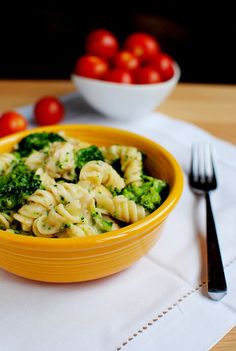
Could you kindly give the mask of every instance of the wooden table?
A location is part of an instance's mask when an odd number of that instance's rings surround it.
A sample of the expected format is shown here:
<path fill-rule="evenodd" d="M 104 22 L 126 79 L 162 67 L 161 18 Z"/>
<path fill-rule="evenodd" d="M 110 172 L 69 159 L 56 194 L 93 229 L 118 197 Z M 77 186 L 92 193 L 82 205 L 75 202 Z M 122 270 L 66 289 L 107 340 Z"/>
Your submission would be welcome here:
<path fill-rule="evenodd" d="M 236 144 L 236 86 L 218 85 L 213 85 L 179 84 L 169 99 L 161 106 L 160 111 L 174 117 L 191 122 L 219 137 Z M 0 81 L 0 111 L 2 112 L 26 104 L 33 103 L 40 97 L 46 95 L 60 95 L 74 91 L 73 85 L 68 81 Z M 211 350 L 218 351 L 229 351 L 236 350 L 236 326 Z"/>

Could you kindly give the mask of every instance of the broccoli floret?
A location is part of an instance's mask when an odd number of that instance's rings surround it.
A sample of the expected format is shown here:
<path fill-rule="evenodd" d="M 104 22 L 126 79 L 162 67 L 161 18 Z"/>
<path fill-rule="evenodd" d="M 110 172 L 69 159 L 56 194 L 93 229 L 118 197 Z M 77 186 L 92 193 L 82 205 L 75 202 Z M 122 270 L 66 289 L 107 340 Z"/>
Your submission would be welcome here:
<path fill-rule="evenodd" d="M 116 196 L 121 195 L 122 191 L 122 190 L 115 187 L 109 186 L 107 187 L 109 191 L 110 191 L 114 198 L 115 195 Z"/>
<path fill-rule="evenodd" d="M 93 145 L 89 146 L 89 147 L 81 149 L 76 153 L 75 158 L 75 162 L 77 169 L 79 169 L 80 170 L 87 162 L 95 160 L 100 160 L 104 161 L 104 157 L 102 153 L 97 146 Z"/>
<path fill-rule="evenodd" d="M 97 211 L 93 211 L 91 214 L 93 219 L 98 226 L 101 231 L 103 232 L 107 232 L 111 231 L 113 223 L 110 221 L 104 219 L 101 214 L 100 215 Z"/>
<path fill-rule="evenodd" d="M 54 133 L 43 132 L 41 133 L 34 133 L 29 135 L 21 140 L 18 146 L 16 151 L 20 154 L 21 157 L 25 157 L 27 156 L 35 150 L 37 151 L 40 150 L 44 149 L 50 145 L 50 143 L 57 142 L 57 141 L 62 142 L 66 140 L 63 137 L 58 134 Z"/>
<path fill-rule="evenodd" d="M 27 198 L 41 186 L 41 182 L 40 177 L 26 167 L 26 165 L 21 161 L 15 165 L 10 173 L 6 175 L 0 177 L 0 211 L 5 211 L 11 209 L 17 210 L 20 207 L 25 203 Z"/>
<path fill-rule="evenodd" d="M 150 212 L 152 212 L 161 205 L 163 199 L 162 192 L 167 189 L 167 184 L 165 181 L 148 176 L 143 176 L 143 183 L 140 185 L 130 184 L 122 190 L 122 194 L 129 199 L 134 201 L 138 204 L 142 205 L 144 208 Z"/>

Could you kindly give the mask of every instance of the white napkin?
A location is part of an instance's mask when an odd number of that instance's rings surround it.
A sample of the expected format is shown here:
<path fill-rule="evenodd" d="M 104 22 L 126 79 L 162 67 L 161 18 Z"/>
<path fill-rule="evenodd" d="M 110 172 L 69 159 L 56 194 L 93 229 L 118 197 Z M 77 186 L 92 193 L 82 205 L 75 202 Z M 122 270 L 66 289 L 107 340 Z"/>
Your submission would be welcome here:
<path fill-rule="evenodd" d="M 6 351 L 75 351 L 117 351 L 192 350 L 207 350 L 228 332 L 236 323 L 236 215 L 236 189 L 235 185 L 236 169 L 236 147 L 213 137 L 195 126 L 172 119 L 159 113 L 154 113 L 144 119 L 133 122 L 119 122 L 99 117 L 97 113 L 87 106 L 77 94 L 70 94 L 62 98 L 66 106 L 67 116 L 65 123 L 105 124 L 130 130 L 144 135 L 160 143 L 175 155 L 185 171 L 185 188 L 181 200 L 167 222 L 160 240 L 148 254 L 130 268 L 118 274 L 92 282 L 60 285 L 30 281 L 0 270 L 0 349 Z M 188 187 L 187 176 L 190 160 L 190 146 L 193 141 L 209 140 L 214 143 L 218 156 L 219 189 L 212 194 L 212 200 L 228 286 L 228 294 L 221 302 L 214 302 L 204 296 L 205 280 L 203 265 L 203 258 L 205 251 L 205 202 L 193 195 Z M 30 118 L 32 108 L 28 106 L 18 109 Z"/>

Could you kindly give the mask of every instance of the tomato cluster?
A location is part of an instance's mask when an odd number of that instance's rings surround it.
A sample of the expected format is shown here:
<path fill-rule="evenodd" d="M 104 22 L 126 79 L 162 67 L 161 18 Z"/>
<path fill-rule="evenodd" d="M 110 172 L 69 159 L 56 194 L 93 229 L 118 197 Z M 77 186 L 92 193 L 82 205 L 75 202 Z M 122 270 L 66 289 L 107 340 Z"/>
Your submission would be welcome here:
<path fill-rule="evenodd" d="M 128 36 L 124 42 L 123 48 L 119 50 L 119 44 L 117 39 L 114 34 L 105 29 L 99 29 L 92 32 L 87 36 L 85 45 L 86 53 L 77 60 L 75 67 L 75 74 L 90 78 L 128 84 L 147 84 L 163 82 L 173 77 L 174 73 L 174 62 L 171 57 L 160 50 L 160 45 L 154 37 L 145 33 L 134 33 Z M 34 118 L 37 124 L 44 126 L 58 123 L 64 118 L 64 108 L 61 102 L 55 97 L 43 97 L 35 104 L 34 111 Z M 0 137 L 17 132 L 25 130 L 28 123 L 24 116 L 14 111 L 4 112 L 0 117 Z"/>
<path fill-rule="evenodd" d="M 114 82 L 130 84 L 151 84 L 166 81 L 173 77 L 174 73 L 174 62 L 171 57 L 160 50 L 160 45 L 154 37 L 146 33 L 137 32 L 132 34 L 127 37 L 122 48 L 119 51 L 119 44 L 117 39 L 113 33 L 105 29 L 99 29 L 92 32 L 87 36 L 85 46 L 86 54 L 78 58 L 75 67 L 74 74 L 89 78 L 104 80 Z"/>
<path fill-rule="evenodd" d="M 54 97 L 44 97 L 37 101 L 34 107 L 34 118 L 37 124 L 42 126 L 55 124 L 60 122 L 64 116 L 64 107 L 62 103 L 58 99 Z M 25 117 L 19 113 L 14 111 L 4 112 L 0 117 L 0 137 L 1 137 L 18 132 L 25 130 L 27 127 L 28 123 Z"/>

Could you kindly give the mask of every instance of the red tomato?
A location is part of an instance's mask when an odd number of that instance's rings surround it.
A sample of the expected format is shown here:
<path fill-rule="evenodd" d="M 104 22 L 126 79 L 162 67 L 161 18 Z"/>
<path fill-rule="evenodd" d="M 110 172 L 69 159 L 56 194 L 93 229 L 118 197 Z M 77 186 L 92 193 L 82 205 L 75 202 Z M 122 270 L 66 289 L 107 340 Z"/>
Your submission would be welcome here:
<path fill-rule="evenodd" d="M 103 79 L 106 74 L 108 71 L 108 66 L 107 62 L 103 59 L 99 57 L 90 55 L 84 55 L 79 58 L 76 63 L 75 70 L 75 74 L 86 77 L 90 78 L 99 79 Z"/>
<path fill-rule="evenodd" d="M 137 58 L 133 53 L 126 51 L 121 51 L 117 53 L 116 54 L 113 61 L 115 67 L 131 71 L 135 71 L 138 67 L 139 66 L 139 62 Z"/>
<path fill-rule="evenodd" d="M 172 58 L 168 55 L 164 53 L 160 53 L 152 58 L 151 61 L 154 66 L 158 69 L 161 74 L 163 78 L 163 80 L 168 80 L 173 77 L 174 73 L 174 62 Z"/>
<path fill-rule="evenodd" d="M 109 71 L 105 78 L 108 81 L 115 82 L 119 83 L 130 84 L 134 83 L 133 78 L 130 72 L 122 69 L 116 68 L 114 69 Z"/>
<path fill-rule="evenodd" d="M 44 97 L 39 100 L 36 104 L 34 109 L 34 113 L 36 122 L 40 125 L 50 125 L 55 124 L 59 122 L 63 119 L 64 115 L 64 108 L 62 104 L 57 98 L 53 97 Z"/>
<path fill-rule="evenodd" d="M 162 77 L 160 73 L 155 67 L 150 66 L 147 66 L 140 68 L 137 73 L 136 78 L 138 84 L 150 84 L 159 83 L 163 81 Z"/>
<path fill-rule="evenodd" d="M 154 37 L 145 33 L 134 33 L 127 37 L 124 44 L 125 49 L 126 49 L 131 52 L 142 61 L 148 60 L 151 57 L 156 54 L 160 51 L 160 48 L 158 43 Z"/>
<path fill-rule="evenodd" d="M 86 42 L 86 52 L 89 54 L 96 55 L 102 57 L 106 59 L 109 59 L 114 56 L 114 55 L 118 49 L 118 42 L 116 38 L 110 31 L 103 29 L 93 30 L 87 37 Z"/>
<path fill-rule="evenodd" d="M 3 114 L 0 118 L 0 137 L 6 136 L 7 135 L 25 130 L 27 127 L 27 121 L 25 118 L 25 117 L 18 113 L 13 111 L 9 112 L 7 112 Z"/>

